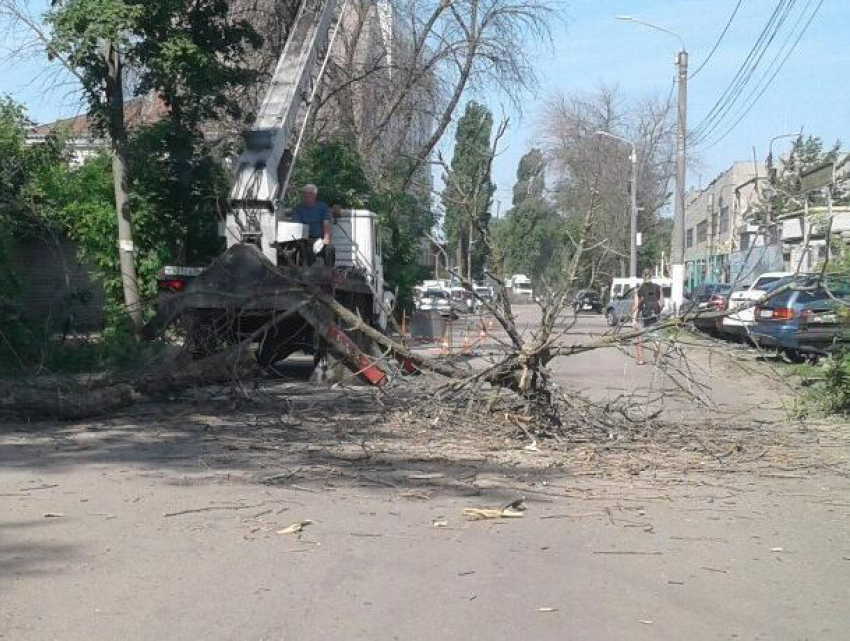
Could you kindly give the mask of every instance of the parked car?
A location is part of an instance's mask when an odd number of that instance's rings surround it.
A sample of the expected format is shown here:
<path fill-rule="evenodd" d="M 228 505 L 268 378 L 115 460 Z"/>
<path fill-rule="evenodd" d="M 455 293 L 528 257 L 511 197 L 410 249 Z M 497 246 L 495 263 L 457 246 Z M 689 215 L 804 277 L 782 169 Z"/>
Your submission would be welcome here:
<path fill-rule="evenodd" d="M 429 311 L 438 313 L 442 316 L 449 318 L 456 319 L 459 315 L 459 311 L 457 306 L 452 300 L 449 292 L 441 289 L 432 289 L 423 291 L 422 295 L 418 302 L 418 309 L 421 311 Z"/>
<path fill-rule="evenodd" d="M 585 311 L 589 311 L 598 313 L 602 313 L 603 307 L 601 297 L 597 291 L 588 289 L 589 290 L 581 290 L 576 293 L 573 299 L 572 306 L 576 314 Z"/>
<path fill-rule="evenodd" d="M 733 291 L 729 297 L 727 310 L 733 310 L 742 307 L 741 311 L 722 317 L 721 328 L 723 333 L 737 339 L 748 339 L 750 332 L 755 323 L 754 308 L 755 302 L 764 297 L 768 286 L 778 283 L 787 284 L 794 275 L 789 272 L 768 272 L 758 276 L 748 288 Z"/>
<path fill-rule="evenodd" d="M 612 296 L 605 308 L 605 316 L 607 323 L 611 326 L 616 326 L 621 324 L 631 322 L 632 314 L 634 291 L 634 287 L 624 290 L 620 296 Z"/>
<path fill-rule="evenodd" d="M 794 279 L 792 288 L 767 299 L 755 308 L 755 323 L 751 331 L 751 339 L 761 347 L 780 349 L 792 362 L 803 362 L 807 357 L 822 355 L 839 348 L 850 346 L 850 277 L 828 278 L 823 284 L 818 277 L 807 276 Z"/>
<path fill-rule="evenodd" d="M 723 318 L 719 316 L 709 316 L 710 313 L 726 311 L 728 298 L 732 288 L 730 284 L 724 283 L 712 283 L 702 285 L 694 289 L 690 294 L 684 310 L 686 314 L 693 317 L 693 325 L 704 332 L 713 333 L 719 332 Z"/>

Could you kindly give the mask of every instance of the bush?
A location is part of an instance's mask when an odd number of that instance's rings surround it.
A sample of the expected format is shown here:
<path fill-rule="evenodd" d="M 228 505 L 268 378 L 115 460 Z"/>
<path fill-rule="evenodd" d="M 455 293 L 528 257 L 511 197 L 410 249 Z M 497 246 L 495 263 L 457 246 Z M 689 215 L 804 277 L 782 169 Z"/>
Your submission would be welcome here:
<path fill-rule="evenodd" d="M 825 359 L 815 369 L 816 377 L 813 384 L 808 387 L 802 396 L 800 406 L 801 413 L 807 414 L 832 415 L 850 415 L 850 352 L 845 351 L 836 353 Z"/>

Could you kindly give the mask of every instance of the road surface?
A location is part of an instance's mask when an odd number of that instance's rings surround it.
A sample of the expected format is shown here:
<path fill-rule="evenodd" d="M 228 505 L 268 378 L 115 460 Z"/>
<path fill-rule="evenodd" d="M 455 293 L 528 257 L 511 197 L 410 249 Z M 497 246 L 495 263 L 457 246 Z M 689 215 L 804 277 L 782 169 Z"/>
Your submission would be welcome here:
<path fill-rule="evenodd" d="M 540 454 L 506 442 L 501 453 L 468 441 L 438 450 L 443 434 L 409 435 L 410 455 L 359 442 L 358 406 L 335 407 L 342 418 L 325 435 L 303 429 L 294 412 L 275 419 L 251 406 L 234 406 L 232 399 L 214 397 L 166 406 L 140 407 L 110 419 L 82 424 L 0 425 L 0 640 L 170 639 L 309 640 L 552 639 L 847 639 L 850 626 L 850 488 L 846 461 L 791 470 L 700 472 L 673 466 L 612 473 L 534 465 Z M 554 368 L 559 379 L 601 399 L 659 390 L 659 374 L 613 349 L 558 361 Z M 685 409 L 668 387 L 670 410 L 690 420 L 720 412 L 741 413 L 753 402 L 771 405 L 758 381 L 701 363 L 719 409 Z M 470 522 L 463 509 L 499 507 L 524 496 L 524 517 Z M 606 329 L 599 317 L 582 318 L 583 341 Z M 848 426 L 831 424 L 828 433 L 846 433 Z M 803 430 L 774 422 L 769 430 Z M 304 522 L 301 534 L 286 529 Z M 326 443 L 346 442 L 341 450 Z"/>

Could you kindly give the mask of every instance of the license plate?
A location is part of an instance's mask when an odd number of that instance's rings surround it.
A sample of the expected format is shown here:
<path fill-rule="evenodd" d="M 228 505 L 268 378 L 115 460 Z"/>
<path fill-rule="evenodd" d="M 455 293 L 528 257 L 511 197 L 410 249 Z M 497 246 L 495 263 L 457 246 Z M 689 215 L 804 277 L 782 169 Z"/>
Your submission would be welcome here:
<path fill-rule="evenodd" d="M 808 322 L 812 323 L 825 324 L 832 324 L 837 323 L 838 319 L 837 314 L 821 314 L 819 315 L 815 315 L 810 318 Z"/>
<path fill-rule="evenodd" d="M 581 307 L 585 310 L 589 310 L 592 309 L 592 305 L 588 304 L 585 304 Z"/>
<path fill-rule="evenodd" d="M 767 309 L 760 311 L 759 316 L 762 318 L 771 318 L 775 315 L 774 314 L 773 310 Z"/>

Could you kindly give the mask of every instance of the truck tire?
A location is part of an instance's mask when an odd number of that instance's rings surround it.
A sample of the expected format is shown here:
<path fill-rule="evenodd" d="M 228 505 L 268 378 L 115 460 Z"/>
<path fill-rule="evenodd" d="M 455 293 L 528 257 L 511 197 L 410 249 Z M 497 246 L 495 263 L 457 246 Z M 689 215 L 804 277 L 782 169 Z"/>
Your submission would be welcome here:
<path fill-rule="evenodd" d="M 312 355 L 317 353 L 317 341 L 313 330 L 306 322 L 296 321 L 295 323 L 285 322 L 273 328 L 260 340 L 255 355 L 257 362 L 269 373 L 278 377 L 288 376 L 284 363 L 289 357 L 298 352 Z M 314 357 L 312 370 L 307 373 L 308 378 L 318 361 Z"/>

